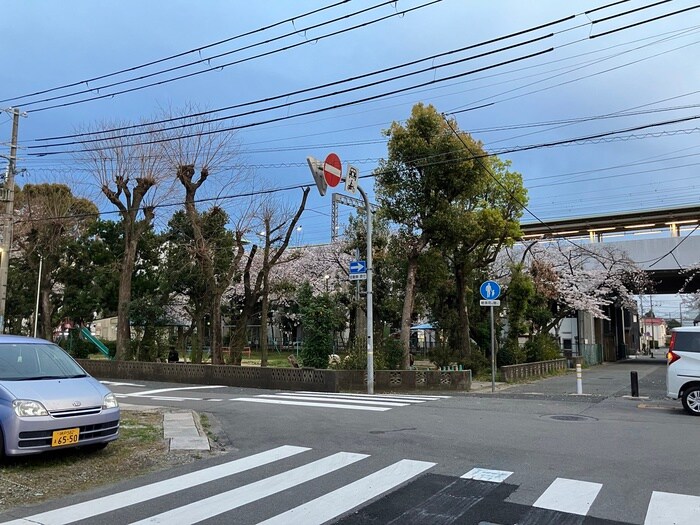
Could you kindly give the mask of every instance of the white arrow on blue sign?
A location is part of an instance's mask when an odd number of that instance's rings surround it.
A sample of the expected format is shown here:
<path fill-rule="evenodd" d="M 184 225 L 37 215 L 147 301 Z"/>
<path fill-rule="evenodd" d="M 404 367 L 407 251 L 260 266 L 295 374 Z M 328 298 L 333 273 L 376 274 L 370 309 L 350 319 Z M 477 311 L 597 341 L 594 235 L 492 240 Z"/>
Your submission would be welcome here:
<path fill-rule="evenodd" d="M 364 261 L 352 261 L 349 266 L 350 274 L 357 274 L 366 273 L 367 271 L 366 262 Z"/>
<path fill-rule="evenodd" d="M 497 299 L 500 295 L 501 291 L 500 285 L 496 282 L 492 280 L 486 280 L 480 287 L 480 293 L 483 298 L 487 300 L 493 300 Z"/>

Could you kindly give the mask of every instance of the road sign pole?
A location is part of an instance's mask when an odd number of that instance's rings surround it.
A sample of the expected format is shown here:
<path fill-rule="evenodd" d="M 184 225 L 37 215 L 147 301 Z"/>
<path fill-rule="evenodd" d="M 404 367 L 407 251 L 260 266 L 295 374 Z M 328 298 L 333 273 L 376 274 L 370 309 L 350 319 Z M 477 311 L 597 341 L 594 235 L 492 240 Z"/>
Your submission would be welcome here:
<path fill-rule="evenodd" d="M 365 203 L 367 222 L 366 230 L 367 236 L 367 251 L 366 255 L 367 271 L 367 283 L 366 287 L 367 293 L 367 310 L 366 314 L 367 320 L 366 324 L 367 336 L 367 390 L 368 394 L 374 394 L 374 375 L 373 352 L 373 298 L 372 279 L 373 273 L 372 250 L 372 214 L 370 202 L 366 194 L 359 184 L 357 188 L 361 195 Z"/>
<path fill-rule="evenodd" d="M 492 375 L 492 393 L 495 392 L 495 374 L 496 368 L 495 345 L 494 318 L 494 306 L 490 306 L 490 318 L 491 340 L 491 361 Z"/>

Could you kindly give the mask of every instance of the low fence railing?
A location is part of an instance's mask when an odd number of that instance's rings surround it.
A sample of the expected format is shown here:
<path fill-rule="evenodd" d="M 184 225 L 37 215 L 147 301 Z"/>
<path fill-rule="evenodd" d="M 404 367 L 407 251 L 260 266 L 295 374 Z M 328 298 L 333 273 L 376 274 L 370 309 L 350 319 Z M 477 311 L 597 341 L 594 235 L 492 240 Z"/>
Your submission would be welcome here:
<path fill-rule="evenodd" d="M 304 368 L 288 368 L 176 363 L 166 363 L 133 361 L 79 360 L 84 369 L 93 376 L 106 379 L 157 381 L 212 385 L 220 385 L 253 388 L 289 390 L 305 390 L 323 392 L 366 391 L 366 370 L 339 370 Z M 453 390 L 470 391 L 472 378 L 471 371 L 408 370 L 390 371 L 375 371 L 375 391 L 418 390 Z"/>
<path fill-rule="evenodd" d="M 549 375 L 556 372 L 566 370 L 568 366 L 567 358 L 552 360 L 503 366 L 501 367 L 502 377 L 505 382 L 510 382 Z"/>

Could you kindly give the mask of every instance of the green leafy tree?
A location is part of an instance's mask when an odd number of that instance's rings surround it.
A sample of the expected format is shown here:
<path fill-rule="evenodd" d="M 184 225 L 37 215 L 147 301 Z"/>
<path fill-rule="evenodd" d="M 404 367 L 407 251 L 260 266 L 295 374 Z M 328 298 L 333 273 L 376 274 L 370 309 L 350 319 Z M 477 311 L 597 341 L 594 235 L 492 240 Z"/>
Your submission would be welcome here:
<path fill-rule="evenodd" d="M 303 343 L 301 353 L 302 362 L 304 367 L 327 368 L 328 364 L 328 356 L 333 353 L 333 333 L 337 330 L 343 328 L 345 323 L 345 317 L 344 313 L 328 293 L 314 296 L 310 285 L 306 283 L 300 287 L 298 298 L 303 334 Z"/>
<path fill-rule="evenodd" d="M 39 288 L 39 314 L 38 335 L 43 338 L 51 340 L 55 323 L 54 313 L 61 302 L 60 288 L 56 286 L 60 269 L 64 262 L 64 256 L 67 244 L 81 234 L 97 216 L 97 207 L 89 200 L 73 196 L 70 188 L 62 184 L 27 184 L 16 193 L 16 209 L 19 219 L 15 233 L 15 241 L 25 255 L 26 261 L 33 274 L 38 275 L 41 262 L 41 270 Z"/>
<path fill-rule="evenodd" d="M 69 319 L 80 325 L 85 325 L 94 320 L 94 316 L 109 317 L 116 315 L 118 304 L 119 276 L 124 246 L 122 223 L 97 219 L 79 237 L 66 244 L 64 256 L 64 263 L 59 270 L 59 280 L 63 285 L 63 301 L 59 310 L 62 319 Z"/>
<path fill-rule="evenodd" d="M 508 164 L 495 158 L 481 159 L 486 156 L 481 146 L 468 134 L 458 130 L 455 122 L 444 118 L 432 107 L 417 103 L 405 125 L 394 123 L 386 133 L 389 138 L 387 159 L 382 161 L 376 171 L 377 191 L 382 214 L 398 226 L 397 236 L 405 247 L 406 266 L 405 289 L 401 320 L 401 339 L 404 350 L 404 362 L 408 365 L 409 339 L 411 320 L 415 307 L 417 277 L 421 255 L 430 247 L 436 247 L 449 259 L 454 277 L 457 322 L 452 338 L 461 357 L 469 359 L 471 349 L 468 305 L 473 294 L 475 274 L 494 260 L 499 250 L 519 235 L 518 221 L 525 194 L 520 175 L 509 171 Z"/>

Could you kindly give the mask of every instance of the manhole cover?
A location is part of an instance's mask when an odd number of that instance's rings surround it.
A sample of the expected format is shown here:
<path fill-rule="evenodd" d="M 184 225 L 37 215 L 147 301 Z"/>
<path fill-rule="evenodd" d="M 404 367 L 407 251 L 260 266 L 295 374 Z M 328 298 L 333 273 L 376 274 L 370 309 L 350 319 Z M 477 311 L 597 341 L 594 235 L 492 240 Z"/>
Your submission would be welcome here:
<path fill-rule="evenodd" d="M 597 419 L 592 417 L 587 416 L 573 415 L 551 415 L 549 416 L 544 416 L 550 419 L 560 421 L 597 421 Z"/>

